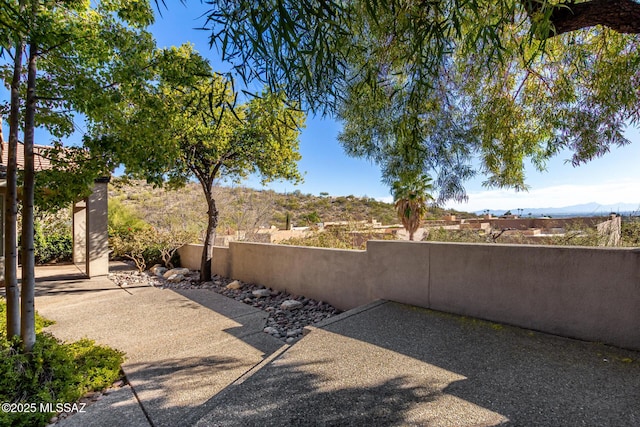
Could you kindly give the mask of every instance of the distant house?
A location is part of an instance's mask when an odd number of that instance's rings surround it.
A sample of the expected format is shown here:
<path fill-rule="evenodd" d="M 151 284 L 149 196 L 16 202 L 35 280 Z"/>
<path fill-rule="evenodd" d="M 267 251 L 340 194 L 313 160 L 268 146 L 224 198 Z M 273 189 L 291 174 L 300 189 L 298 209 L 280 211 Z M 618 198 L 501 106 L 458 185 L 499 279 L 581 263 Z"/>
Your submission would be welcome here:
<path fill-rule="evenodd" d="M 73 203 L 73 225 L 72 229 L 73 241 L 73 260 L 80 270 L 89 277 L 108 274 L 108 233 L 107 229 L 108 201 L 107 185 L 110 178 L 96 179 L 91 196 Z M 6 166 L 8 162 L 7 143 L 1 142 L 0 183 L 0 223 L 2 227 L 0 234 L 0 267 L 4 278 L 4 236 L 6 183 Z M 34 145 L 34 164 L 36 172 L 52 168 L 52 164 L 44 155 L 44 151 L 50 147 L 39 145 Z M 24 145 L 19 142 L 17 153 L 17 163 L 19 170 L 24 168 Z"/>

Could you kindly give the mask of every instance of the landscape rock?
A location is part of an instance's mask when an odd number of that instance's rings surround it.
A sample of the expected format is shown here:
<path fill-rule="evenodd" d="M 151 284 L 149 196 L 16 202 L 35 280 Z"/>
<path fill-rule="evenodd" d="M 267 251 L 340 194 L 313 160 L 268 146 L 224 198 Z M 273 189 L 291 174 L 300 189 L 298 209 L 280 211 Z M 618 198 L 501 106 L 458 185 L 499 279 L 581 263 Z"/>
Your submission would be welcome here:
<path fill-rule="evenodd" d="M 236 290 L 238 290 L 242 288 L 242 287 L 241 283 L 237 280 L 234 280 L 226 286 L 227 289 Z"/>
<path fill-rule="evenodd" d="M 299 309 L 303 307 L 303 306 L 302 302 L 295 300 L 285 300 L 280 306 L 281 309 L 291 311 Z"/>
<path fill-rule="evenodd" d="M 175 268 L 165 272 L 163 275 L 164 278 L 167 279 L 172 275 L 177 274 L 183 275 L 188 275 L 190 272 L 190 270 L 186 268 Z"/>
<path fill-rule="evenodd" d="M 173 283 L 178 283 L 184 280 L 184 276 L 181 274 L 173 274 L 165 278 L 167 281 Z"/>
<path fill-rule="evenodd" d="M 267 289 L 257 289 L 259 290 L 255 290 L 251 293 L 256 297 L 267 297 L 271 296 L 271 291 L 270 291 Z"/>
<path fill-rule="evenodd" d="M 276 328 L 272 327 L 268 327 L 264 328 L 263 332 L 268 334 L 271 335 L 275 335 L 279 334 L 279 332 Z"/>
<path fill-rule="evenodd" d="M 152 270 L 152 273 L 159 277 L 163 277 L 164 274 L 168 271 L 167 268 L 161 266 L 156 268 L 154 269 L 156 270 Z"/>

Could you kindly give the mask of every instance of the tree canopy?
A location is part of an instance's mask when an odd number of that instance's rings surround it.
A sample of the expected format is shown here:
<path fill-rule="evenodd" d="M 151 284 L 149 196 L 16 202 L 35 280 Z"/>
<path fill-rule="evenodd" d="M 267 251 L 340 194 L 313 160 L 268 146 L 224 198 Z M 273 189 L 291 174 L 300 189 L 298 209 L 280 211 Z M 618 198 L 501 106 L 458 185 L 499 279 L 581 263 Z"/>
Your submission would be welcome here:
<path fill-rule="evenodd" d="M 281 92 L 267 89 L 246 103 L 239 103 L 231 82 L 212 70 L 208 62 L 187 44 L 179 47 L 155 51 L 147 69 L 152 74 L 144 87 L 135 87 L 130 90 L 113 122 L 104 122 L 94 129 L 95 137 L 87 140 L 89 146 L 124 164 L 126 174 L 159 185 L 181 186 L 194 177 L 202 186 L 208 205 L 208 223 L 204 246 L 201 279 L 206 280 L 210 277 L 211 252 L 218 223 L 218 210 L 213 192 L 214 179 L 238 181 L 250 174 L 259 174 L 265 182 L 275 179 L 302 180 L 297 168 L 299 132 L 304 123 L 304 114 L 293 104 L 287 101 Z"/>
<path fill-rule="evenodd" d="M 87 132 L 114 114 L 113 103 L 122 97 L 121 88 L 138 84 L 145 79 L 144 68 L 155 45 L 152 35 L 144 29 L 155 18 L 149 1 L 110 0 L 91 3 L 84 1 L 52 1 L 34 8 L 28 7 L 22 13 L 18 13 L 20 5 L 18 1 L 0 1 L 0 45 L 4 60 L 0 65 L 0 75 L 8 88 L 13 78 L 13 60 L 16 56 L 16 40 L 38 43 L 34 127 L 45 129 L 55 140 L 38 143 L 56 147 L 43 153 L 55 167 L 37 174 L 36 202 L 41 209 L 57 209 L 74 199 L 88 195 L 95 178 L 109 173 L 116 166 L 103 157 L 96 157 L 81 147 L 62 147 L 62 140 L 77 131 Z M 26 84 L 25 74 L 27 70 L 25 66 L 20 76 L 20 96 L 15 103 L 20 115 L 20 127 L 26 131 L 24 123 Z M 8 105 L 2 105 L 2 113 L 8 112 Z"/>
<path fill-rule="evenodd" d="M 630 0 L 549 1 L 545 0 L 500 0 L 492 2 L 478 0 L 398 1 L 363 0 L 318 2 L 311 0 L 269 0 L 257 3 L 246 0 L 212 0 L 209 16 L 211 42 L 247 81 L 257 79 L 283 88 L 288 95 L 313 111 L 337 115 L 345 124 L 340 139 L 350 155 L 367 157 L 379 163 L 387 181 L 392 182 L 405 170 L 423 171 L 434 176 L 440 199 L 465 199 L 464 181 L 478 173 L 486 175 L 485 185 L 526 189 L 525 167 L 529 162 L 542 171 L 548 158 L 569 149 L 575 166 L 630 142 L 623 135 L 626 125 L 636 126 L 640 118 L 640 3 Z"/>
<path fill-rule="evenodd" d="M 5 227 L 5 278 L 7 294 L 7 336 L 11 337 L 20 333 L 23 349 L 29 352 L 35 343 L 34 209 L 35 191 L 34 144 L 36 127 L 43 127 L 56 137 L 69 136 L 75 129 L 74 116 L 75 112 L 84 114 L 89 123 L 102 120 L 110 110 L 110 103 L 123 79 L 136 77 L 134 58 L 151 45 L 152 39 L 141 29 L 153 20 L 153 14 L 148 1 L 109 0 L 93 3 L 81 0 L 59 1 L 16 0 L 0 2 L 0 53 L 6 61 L 0 64 L 0 75 L 11 92 L 9 106 L 3 106 L 1 113 L 9 112 L 9 132 Z M 17 189 L 17 148 L 20 129 L 23 131 L 24 153 L 24 165 L 22 189 L 22 280 L 19 295 L 17 283 L 16 220 L 18 210 Z M 67 191 L 76 177 L 78 195 L 86 192 L 96 173 L 108 170 L 105 164 L 93 163 L 88 174 L 65 176 L 64 187 Z M 66 171 L 58 170 L 57 179 L 63 173 L 80 166 L 77 162 L 91 161 L 91 157 L 79 150 L 79 156 L 66 156 Z M 70 195 L 50 186 L 57 201 Z M 55 171 L 48 174 L 48 178 L 56 178 Z"/>

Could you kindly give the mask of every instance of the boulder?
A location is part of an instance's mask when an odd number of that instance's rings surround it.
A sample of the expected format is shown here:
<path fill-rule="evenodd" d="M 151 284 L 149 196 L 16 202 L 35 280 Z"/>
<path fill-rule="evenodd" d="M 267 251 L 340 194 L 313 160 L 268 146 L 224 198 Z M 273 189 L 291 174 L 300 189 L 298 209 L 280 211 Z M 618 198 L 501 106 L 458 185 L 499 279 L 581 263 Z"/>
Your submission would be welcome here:
<path fill-rule="evenodd" d="M 271 291 L 270 291 L 267 289 L 257 289 L 259 290 L 255 290 L 252 292 L 253 296 L 258 297 L 267 297 L 271 296 Z"/>
<path fill-rule="evenodd" d="M 190 272 L 190 270 L 186 268 L 175 268 L 164 272 L 163 277 L 167 280 L 171 275 L 178 274 L 185 276 L 183 275 L 188 275 Z"/>
<path fill-rule="evenodd" d="M 164 273 L 166 273 L 168 269 L 162 266 L 158 265 L 153 267 L 152 266 L 151 273 L 159 277 L 163 277 Z"/>
<path fill-rule="evenodd" d="M 281 309 L 290 311 L 302 308 L 303 304 L 299 301 L 293 300 L 285 300 L 280 306 Z"/>
<path fill-rule="evenodd" d="M 242 288 L 242 285 L 238 280 L 234 280 L 226 286 L 227 289 L 238 290 Z"/>
<path fill-rule="evenodd" d="M 166 276 L 166 280 L 173 283 L 178 283 L 184 280 L 184 276 L 181 274 L 173 274 L 167 277 Z"/>

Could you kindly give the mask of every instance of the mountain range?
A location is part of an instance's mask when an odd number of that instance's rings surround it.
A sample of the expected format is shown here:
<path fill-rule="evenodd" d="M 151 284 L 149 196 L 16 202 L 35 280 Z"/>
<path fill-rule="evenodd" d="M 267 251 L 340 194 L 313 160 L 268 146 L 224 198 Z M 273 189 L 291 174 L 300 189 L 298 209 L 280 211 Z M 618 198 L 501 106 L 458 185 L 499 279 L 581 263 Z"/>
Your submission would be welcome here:
<path fill-rule="evenodd" d="M 638 215 L 640 212 L 640 203 L 621 203 L 604 205 L 594 202 L 563 207 L 535 208 L 526 208 L 520 209 L 516 208 L 510 209 L 511 213 L 515 215 L 526 216 L 532 215 L 537 217 L 540 216 L 605 216 L 613 212 L 620 214 L 633 214 Z M 497 210 L 489 209 L 490 214 L 499 216 L 505 214 L 506 210 Z M 476 213 L 480 215 L 486 213 L 486 211 L 477 211 Z"/>

